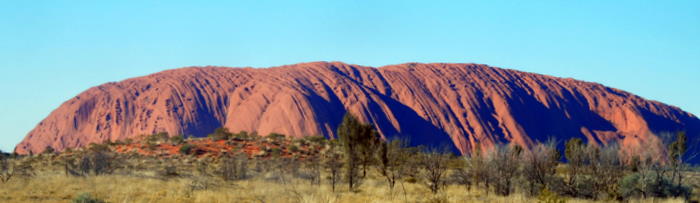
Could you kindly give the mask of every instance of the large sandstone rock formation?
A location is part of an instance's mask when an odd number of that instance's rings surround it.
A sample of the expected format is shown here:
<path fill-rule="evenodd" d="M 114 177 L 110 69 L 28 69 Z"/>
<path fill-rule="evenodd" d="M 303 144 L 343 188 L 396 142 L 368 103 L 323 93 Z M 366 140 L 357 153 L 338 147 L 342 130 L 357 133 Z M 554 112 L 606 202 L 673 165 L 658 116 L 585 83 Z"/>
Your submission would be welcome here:
<path fill-rule="evenodd" d="M 42 152 L 48 145 L 58 150 L 106 140 L 119 140 L 164 131 L 174 134 L 204 136 L 218 127 L 224 126 L 235 132 L 243 130 L 263 134 L 274 132 L 295 136 L 318 135 L 332 137 L 344 114 L 349 110 L 365 121 L 374 123 L 383 137 L 408 136 L 414 144 L 446 144 L 463 153 L 475 149 L 477 144 L 488 147 L 498 143 L 513 142 L 526 146 L 553 136 L 562 141 L 571 137 L 580 137 L 599 144 L 620 143 L 626 148 L 637 150 L 644 149 L 659 139 L 654 134 L 684 130 L 689 132 L 692 141 L 697 141 L 700 123 L 696 117 L 678 108 L 642 98 L 626 92 L 593 83 L 473 64 L 420 64 L 412 63 L 375 68 L 334 62 L 314 62 L 270 68 L 246 68 L 194 67 L 171 70 L 92 88 L 67 101 L 36 126 L 14 150 L 19 153 Z"/>

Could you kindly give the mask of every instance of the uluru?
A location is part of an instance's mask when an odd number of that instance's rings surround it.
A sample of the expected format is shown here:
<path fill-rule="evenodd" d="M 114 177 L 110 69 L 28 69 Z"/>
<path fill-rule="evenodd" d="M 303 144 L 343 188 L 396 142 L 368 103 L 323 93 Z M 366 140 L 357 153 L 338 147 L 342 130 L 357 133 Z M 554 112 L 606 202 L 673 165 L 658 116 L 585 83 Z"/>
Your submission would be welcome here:
<path fill-rule="evenodd" d="M 335 62 L 314 62 L 266 68 L 192 67 L 164 71 L 146 76 L 108 83 L 88 89 L 64 103 L 36 126 L 15 149 L 18 154 L 38 153 L 49 147 L 60 151 L 99 142 L 121 140 L 161 132 L 202 137 L 220 127 L 225 127 L 235 132 L 241 131 L 254 132 L 264 135 L 274 132 L 296 137 L 319 135 L 332 139 L 343 116 L 348 111 L 374 126 L 383 138 L 401 137 L 409 139 L 413 144 L 446 145 L 461 153 L 468 153 L 480 147 L 512 142 L 524 146 L 554 138 L 561 140 L 577 137 L 598 144 L 618 143 L 625 149 L 635 151 L 644 150 L 658 142 L 660 134 L 684 131 L 689 135 L 690 143 L 697 143 L 700 130 L 700 120 L 695 116 L 676 107 L 645 99 L 627 92 L 595 83 L 505 69 L 479 64 L 417 63 L 372 67 Z"/>

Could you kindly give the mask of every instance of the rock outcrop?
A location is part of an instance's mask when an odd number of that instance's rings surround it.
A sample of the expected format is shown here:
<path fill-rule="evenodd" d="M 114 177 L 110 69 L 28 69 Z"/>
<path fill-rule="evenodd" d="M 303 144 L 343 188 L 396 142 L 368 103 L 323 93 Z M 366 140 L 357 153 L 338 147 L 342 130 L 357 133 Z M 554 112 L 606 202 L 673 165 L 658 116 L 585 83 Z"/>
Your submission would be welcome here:
<path fill-rule="evenodd" d="M 295 136 L 320 135 L 332 137 L 343 116 L 348 110 L 363 120 L 374 124 L 383 137 L 401 136 L 410 138 L 413 143 L 435 145 L 446 144 L 463 153 L 476 149 L 477 145 L 488 147 L 498 143 L 513 142 L 526 146 L 552 137 L 563 140 L 573 137 L 580 137 L 597 144 L 619 143 L 629 150 L 643 150 L 657 142 L 659 132 L 688 131 L 692 142 L 697 142 L 700 122 L 695 116 L 680 109 L 599 84 L 474 64 L 424 64 L 412 63 L 375 68 L 334 62 L 315 62 L 268 68 L 191 67 L 165 71 L 147 76 L 101 85 L 90 89 L 67 101 L 37 125 L 15 149 L 16 153 L 42 152 L 48 145 L 58 150 L 106 140 L 117 140 L 161 132 L 199 136 L 204 136 L 219 127 L 224 126 L 235 132 L 244 130 L 264 135 L 273 132 Z"/>

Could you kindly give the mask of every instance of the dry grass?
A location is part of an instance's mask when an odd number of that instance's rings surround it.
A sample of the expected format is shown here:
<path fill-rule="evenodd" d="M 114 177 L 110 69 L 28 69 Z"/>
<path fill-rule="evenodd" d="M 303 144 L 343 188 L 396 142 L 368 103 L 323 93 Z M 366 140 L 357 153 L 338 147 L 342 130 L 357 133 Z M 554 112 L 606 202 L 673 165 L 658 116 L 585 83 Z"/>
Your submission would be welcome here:
<path fill-rule="evenodd" d="M 36 174 L 29 178 L 16 177 L 5 183 L 0 182 L 0 202 L 69 202 L 80 194 L 88 193 L 92 196 L 112 203 L 131 202 L 200 202 L 205 203 L 228 202 L 320 202 L 325 203 L 346 202 L 350 203 L 363 202 L 528 202 L 538 202 L 537 197 L 528 197 L 518 192 L 506 197 L 498 196 L 493 193 L 487 194 L 484 190 L 478 189 L 467 190 L 462 186 L 451 184 L 437 194 L 432 194 L 425 184 L 398 182 L 393 191 L 389 190 L 386 182 L 372 169 L 360 186 L 359 191 L 349 192 L 345 183 L 337 185 L 336 191 L 332 191 L 329 181 L 323 178 L 320 185 L 313 185 L 306 179 L 300 179 L 298 174 L 287 174 L 284 183 L 276 178 L 281 173 L 292 173 L 278 168 L 291 167 L 286 165 L 266 165 L 267 161 L 276 161 L 270 158 L 252 156 L 249 165 L 249 178 L 237 181 L 225 181 L 217 175 L 218 157 L 205 155 L 199 156 L 141 156 L 133 154 L 122 154 L 114 159 L 114 164 L 121 166 L 111 175 L 89 176 L 85 177 L 67 176 L 64 172 L 64 161 L 79 158 L 78 154 L 84 151 L 75 151 L 74 154 L 66 153 L 55 155 L 42 154 L 31 157 L 20 158 L 14 161 L 31 163 Z M 700 172 L 688 172 L 685 181 L 696 190 L 691 200 L 700 200 Z M 685 202 L 681 199 L 643 199 L 629 202 Z M 162 172 L 169 166 L 174 166 L 174 176 Z M 569 198 L 566 202 L 593 202 L 589 200 Z M 265 169 L 257 169 L 258 164 Z M 321 176 L 328 177 L 328 173 Z"/>
<path fill-rule="evenodd" d="M 345 189 L 345 185 L 340 185 L 338 191 L 332 192 L 330 186 L 324 183 L 319 186 L 310 184 L 306 181 L 299 179 L 294 179 L 288 184 L 257 178 L 233 182 L 228 182 L 212 177 L 170 178 L 164 179 L 146 175 L 116 175 L 96 176 L 83 178 L 66 176 L 58 172 L 44 172 L 30 179 L 13 179 L 0 187 L 0 202 L 67 202 L 82 193 L 89 193 L 93 196 L 109 202 L 198 202 L 206 203 L 227 202 L 345 202 L 351 203 L 360 202 L 536 202 L 536 199 L 517 194 L 506 197 L 487 195 L 482 191 L 466 191 L 464 187 L 452 185 L 435 196 L 423 185 L 407 183 L 402 184 L 406 191 L 405 196 L 400 183 L 393 192 L 389 190 L 385 183 L 376 177 L 369 178 L 362 184 L 359 192 L 350 192 Z M 679 199 L 648 199 L 634 202 L 684 202 Z M 588 200 L 569 199 L 569 202 L 591 202 Z"/>

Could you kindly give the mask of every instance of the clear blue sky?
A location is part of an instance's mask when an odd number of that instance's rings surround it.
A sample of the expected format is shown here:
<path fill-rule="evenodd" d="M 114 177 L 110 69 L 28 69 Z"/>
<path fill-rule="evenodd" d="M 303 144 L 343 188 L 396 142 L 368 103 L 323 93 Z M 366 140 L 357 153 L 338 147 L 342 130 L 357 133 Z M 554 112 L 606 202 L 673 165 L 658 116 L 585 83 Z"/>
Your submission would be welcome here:
<path fill-rule="evenodd" d="M 0 100 L 0 150 L 9 151 L 42 119 L 63 102 L 92 86 L 178 67 L 198 65 L 242 66 L 262 67 L 313 61 L 336 61 L 375 66 L 408 62 L 473 62 L 526 71 L 597 82 L 680 107 L 697 115 L 700 111 L 700 1 L 415 1 L 378 2 L 372 1 L 244 1 L 195 3 L 139 0 L 107 3 L 103 1 L 1 1 L 0 9 L 0 86 L 3 96 Z"/>

